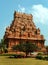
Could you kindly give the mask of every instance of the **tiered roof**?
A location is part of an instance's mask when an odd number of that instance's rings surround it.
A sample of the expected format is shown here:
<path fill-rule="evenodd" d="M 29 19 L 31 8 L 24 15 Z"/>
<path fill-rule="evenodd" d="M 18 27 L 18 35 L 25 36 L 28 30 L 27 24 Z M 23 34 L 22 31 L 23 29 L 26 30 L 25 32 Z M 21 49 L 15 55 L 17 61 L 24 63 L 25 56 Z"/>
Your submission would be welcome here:
<path fill-rule="evenodd" d="M 24 39 L 39 40 L 44 40 L 44 39 L 43 35 L 40 35 L 40 29 L 39 28 L 37 29 L 33 21 L 33 16 L 30 14 L 21 13 L 17 12 L 14 12 L 14 20 L 13 20 L 11 25 L 9 26 L 11 27 L 7 27 L 6 30 L 5 35 L 5 39 L 10 38 L 21 39 L 19 38 Z"/>

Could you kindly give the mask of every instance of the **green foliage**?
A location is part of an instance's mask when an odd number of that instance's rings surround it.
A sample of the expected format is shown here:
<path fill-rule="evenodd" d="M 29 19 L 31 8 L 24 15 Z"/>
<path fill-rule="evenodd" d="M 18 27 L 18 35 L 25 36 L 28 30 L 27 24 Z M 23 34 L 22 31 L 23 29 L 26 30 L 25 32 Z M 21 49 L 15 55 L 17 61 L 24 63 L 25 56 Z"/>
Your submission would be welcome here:
<path fill-rule="evenodd" d="M 42 59 L 47 60 L 48 60 L 48 56 L 47 56 Z"/>
<path fill-rule="evenodd" d="M 5 38 L 1 39 L 0 44 L 0 51 L 1 53 L 5 52 L 6 54 L 7 50 L 7 49 L 4 39 Z"/>
<path fill-rule="evenodd" d="M 44 58 L 40 55 L 38 55 L 37 54 L 36 59 L 38 59 L 42 60 Z"/>
<path fill-rule="evenodd" d="M 21 54 L 15 54 L 13 55 L 12 55 L 8 58 L 24 58 L 25 56 Z"/>
<path fill-rule="evenodd" d="M 48 60 L 48 56 L 37 55 L 36 58 L 37 59 L 44 60 Z"/>
<path fill-rule="evenodd" d="M 37 46 L 36 45 L 29 42 L 25 42 L 27 43 L 21 43 L 17 45 L 12 47 L 13 50 L 16 50 L 21 51 L 26 53 L 26 56 L 29 55 L 27 54 L 37 50 Z"/>
<path fill-rule="evenodd" d="M 36 55 L 43 55 L 43 52 L 40 52 Z"/>
<path fill-rule="evenodd" d="M 0 54 L 0 56 L 11 56 L 16 54 L 10 54 L 4 53 L 6 54 Z"/>
<path fill-rule="evenodd" d="M 0 54 L 0 56 L 9 56 L 9 58 L 22 58 L 26 57 L 22 54 L 8 54 L 4 53 L 6 54 Z"/>

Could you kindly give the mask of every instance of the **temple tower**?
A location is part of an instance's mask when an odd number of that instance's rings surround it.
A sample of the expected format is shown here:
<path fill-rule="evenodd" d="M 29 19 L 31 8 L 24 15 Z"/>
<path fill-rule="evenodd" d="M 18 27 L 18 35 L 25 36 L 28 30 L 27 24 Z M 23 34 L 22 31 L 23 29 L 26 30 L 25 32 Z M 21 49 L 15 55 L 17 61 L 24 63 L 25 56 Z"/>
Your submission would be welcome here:
<path fill-rule="evenodd" d="M 8 49 L 12 49 L 10 48 L 14 45 L 20 44 L 18 43 L 22 42 L 23 43 L 28 41 L 32 43 L 37 45 L 39 48 L 43 48 L 44 47 L 44 43 L 45 39 L 44 41 L 44 36 L 40 34 L 40 29 L 39 28 L 37 29 L 33 21 L 33 16 L 30 14 L 28 14 L 17 12 L 15 10 L 14 15 L 14 19 L 11 24 L 10 27 L 7 27 L 5 32 L 4 39 L 5 37 L 5 41 L 7 45 Z"/>

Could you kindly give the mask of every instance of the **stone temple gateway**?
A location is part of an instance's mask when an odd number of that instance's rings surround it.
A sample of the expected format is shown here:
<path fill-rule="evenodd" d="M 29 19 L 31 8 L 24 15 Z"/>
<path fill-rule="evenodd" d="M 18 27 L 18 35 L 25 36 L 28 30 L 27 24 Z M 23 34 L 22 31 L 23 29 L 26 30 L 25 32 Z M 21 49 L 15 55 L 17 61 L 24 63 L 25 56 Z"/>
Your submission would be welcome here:
<path fill-rule="evenodd" d="M 14 12 L 14 19 L 9 27 L 7 27 L 5 33 L 4 38 L 6 43 L 9 50 L 11 50 L 12 46 L 15 45 L 19 44 L 21 41 L 23 43 L 28 41 L 32 43 L 37 45 L 38 47 L 42 49 L 44 46 L 44 40 L 45 42 L 44 36 L 40 34 L 40 29 L 39 28 L 37 29 L 33 21 L 33 16 L 31 14 L 27 14 L 18 12 Z"/>

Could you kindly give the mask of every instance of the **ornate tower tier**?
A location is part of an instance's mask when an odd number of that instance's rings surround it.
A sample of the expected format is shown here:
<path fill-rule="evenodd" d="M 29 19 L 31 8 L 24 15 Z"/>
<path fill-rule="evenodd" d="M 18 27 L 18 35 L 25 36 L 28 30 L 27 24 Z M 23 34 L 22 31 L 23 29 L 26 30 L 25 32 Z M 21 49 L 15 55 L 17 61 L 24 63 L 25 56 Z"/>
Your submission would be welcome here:
<path fill-rule="evenodd" d="M 11 24 L 10 27 L 7 27 L 5 33 L 4 37 L 6 42 L 7 42 L 7 47 L 10 48 L 14 45 L 21 43 L 19 42 L 23 42 L 30 41 L 31 43 L 35 43 L 39 48 L 43 48 L 44 47 L 44 43 L 45 39 L 44 41 L 44 36 L 40 34 L 40 29 L 39 28 L 37 29 L 33 21 L 33 16 L 30 14 L 28 14 L 17 12 L 15 10 L 14 15 L 14 19 Z"/>

